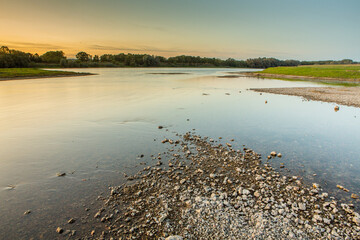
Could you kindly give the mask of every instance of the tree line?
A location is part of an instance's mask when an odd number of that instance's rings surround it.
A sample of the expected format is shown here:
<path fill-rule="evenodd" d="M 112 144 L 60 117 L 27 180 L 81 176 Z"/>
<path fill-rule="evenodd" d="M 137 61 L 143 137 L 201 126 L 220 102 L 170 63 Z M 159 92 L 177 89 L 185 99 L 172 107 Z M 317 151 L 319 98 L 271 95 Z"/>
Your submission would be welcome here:
<path fill-rule="evenodd" d="M 0 68 L 31 67 L 42 67 L 51 66 L 72 68 L 73 67 L 226 67 L 249 68 L 264 68 L 282 66 L 312 65 L 317 64 L 352 64 L 357 63 L 350 59 L 346 59 L 338 61 L 329 60 L 325 61 L 309 61 L 287 60 L 281 60 L 274 58 L 252 58 L 245 60 L 237 60 L 230 58 L 224 60 L 217 58 L 213 58 L 194 56 L 186 56 L 184 55 L 166 58 L 161 56 L 157 56 L 146 54 L 127 54 L 123 53 L 117 54 L 105 54 L 100 56 L 96 55 L 93 56 L 83 51 L 76 54 L 76 59 L 67 59 L 63 51 L 49 51 L 41 55 L 28 53 L 12 49 L 2 45 L 0 49 Z"/>

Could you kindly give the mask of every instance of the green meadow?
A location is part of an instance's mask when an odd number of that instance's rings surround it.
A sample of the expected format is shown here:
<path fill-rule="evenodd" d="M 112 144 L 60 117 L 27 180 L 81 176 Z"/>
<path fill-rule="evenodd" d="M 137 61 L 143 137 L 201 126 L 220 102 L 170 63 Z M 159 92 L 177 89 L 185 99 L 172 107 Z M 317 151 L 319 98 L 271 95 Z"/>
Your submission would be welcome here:
<path fill-rule="evenodd" d="M 360 79 L 360 65 L 314 65 L 310 66 L 286 67 L 280 67 L 268 68 L 258 73 L 285 75 L 301 76 L 308 77 L 331 78 L 343 79 L 356 80 Z"/>

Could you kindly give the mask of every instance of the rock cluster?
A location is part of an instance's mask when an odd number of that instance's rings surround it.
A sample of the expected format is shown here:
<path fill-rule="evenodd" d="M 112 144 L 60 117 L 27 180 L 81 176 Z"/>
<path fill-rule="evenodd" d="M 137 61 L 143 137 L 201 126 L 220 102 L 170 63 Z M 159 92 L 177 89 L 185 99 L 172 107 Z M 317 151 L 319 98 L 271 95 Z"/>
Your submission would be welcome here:
<path fill-rule="evenodd" d="M 144 168 L 141 172 L 131 177 L 132 181 L 127 184 L 112 188 L 108 197 L 104 199 L 104 206 L 95 215 L 104 225 L 104 231 L 97 233 L 93 232 L 88 238 L 105 239 L 265 239 L 360 239 L 360 215 L 354 211 L 352 205 L 340 204 L 326 193 L 322 193 L 320 185 L 307 186 L 296 176 L 290 177 L 282 176 L 269 165 L 261 163 L 261 156 L 252 150 L 244 148 L 242 151 L 233 149 L 231 144 L 221 145 L 202 137 L 186 133 L 181 141 L 163 141 L 164 144 L 169 144 L 174 148 L 169 150 L 172 156 L 167 164 Z"/>

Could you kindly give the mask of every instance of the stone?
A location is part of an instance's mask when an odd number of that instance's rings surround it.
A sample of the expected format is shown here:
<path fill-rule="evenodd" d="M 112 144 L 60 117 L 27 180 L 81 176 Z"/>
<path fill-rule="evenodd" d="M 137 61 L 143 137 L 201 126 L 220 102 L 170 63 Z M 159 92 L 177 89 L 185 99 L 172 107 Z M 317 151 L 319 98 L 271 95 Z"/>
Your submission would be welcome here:
<path fill-rule="evenodd" d="M 360 225 L 360 218 L 358 217 L 353 217 L 353 222 L 357 224 L 358 225 Z"/>
<path fill-rule="evenodd" d="M 273 151 L 269 154 L 272 156 L 276 156 L 278 154 L 274 151 Z"/>
<path fill-rule="evenodd" d="M 307 210 L 306 209 L 306 204 L 304 203 L 298 203 L 298 208 L 303 211 Z"/>
<path fill-rule="evenodd" d="M 322 217 L 321 219 L 320 215 L 315 214 L 312 219 L 313 222 L 321 222 L 322 221 Z"/>
<path fill-rule="evenodd" d="M 164 240 L 183 240 L 183 237 L 177 235 L 173 235 L 168 237 Z"/>
<path fill-rule="evenodd" d="M 27 215 L 31 213 L 31 210 L 28 210 L 24 212 L 24 215 Z"/>
<path fill-rule="evenodd" d="M 71 224 L 75 222 L 76 220 L 73 218 L 72 218 L 68 220 L 68 223 Z"/>
<path fill-rule="evenodd" d="M 67 174 L 64 172 L 60 172 L 62 173 L 57 173 L 57 176 L 60 177 L 65 176 Z"/>
<path fill-rule="evenodd" d="M 64 232 L 65 231 L 61 228 L 59 226 L 56 230 L 56 232 L 60 234 Z"/>
<path fill-rule="evenodd" d="M 353 193 L 352 195 L 351 193 L 351 198 L 355 199 L 359 199 L 359 196 L 358 195 Z"/>
<path fill-rule="evenodd" d="M 250 191 L 246 189 L 243 189 L 242 192 L 242 194 L 246 195 L 250 194 Z"/>
<path fill-rule="evenodd" d="M 281 158 L 283 156 L 281 155 L 283 154 L 279 153 L 278 152 L 277 157 Z"/>

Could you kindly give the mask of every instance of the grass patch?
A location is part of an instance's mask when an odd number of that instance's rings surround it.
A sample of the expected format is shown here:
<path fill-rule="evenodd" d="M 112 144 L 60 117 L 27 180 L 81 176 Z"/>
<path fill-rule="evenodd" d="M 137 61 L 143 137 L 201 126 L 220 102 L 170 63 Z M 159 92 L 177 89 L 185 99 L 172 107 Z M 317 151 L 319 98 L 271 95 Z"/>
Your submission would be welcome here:
<path fill-rule="evenodd" d="M 360 65 L 314 65 L 310 66 L 286 67 L 279 67 L 269 68 L 264 70 L 258 73 L 286 75 L 299 76 L 309 77 L 330 78 L 344 79 L 353 80 L 360 80 Z"/>
<path fill-rule="evenodd" d="M 28 78 L 37 77 L 46 77 L 65 76 L 69 76 L 81 75 L 83 74 L 74 72 L 60 71 L 46 70 L 35 68 L 0 68 L 0 78 L 6 79 L 19 78 L 25 78 L 30 77 Z"/>

